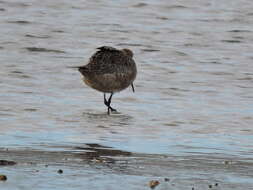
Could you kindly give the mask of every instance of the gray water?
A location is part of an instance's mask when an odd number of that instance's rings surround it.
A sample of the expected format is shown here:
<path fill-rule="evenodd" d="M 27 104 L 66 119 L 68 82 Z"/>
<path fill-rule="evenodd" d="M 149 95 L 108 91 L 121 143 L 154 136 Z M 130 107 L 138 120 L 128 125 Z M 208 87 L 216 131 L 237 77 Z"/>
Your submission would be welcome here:
<path fill-rule="evenodd" d="M 253 3 L 249 0 L 239 0 L 235 1 L 221 0 L 204 1 L 200 0 L 142 1 L 92 1 L 78 0 L 72 1 L 2 0 L 0 4 L 0 133 L 0 159 L 15 160 L 18 164 L 14 166 L 0 167 L 0 172 L 9 176 L 7 181 L 0 183 L 1 189 L 93 189 L 149 189 L 148 182 L 155 178 L 162 183 L 155 189 L 208 189 L 211 183 L 213 189 L 253 189 L 253 131 L 252 127 L 253 121 Z M 86 64 L 90 56 L 102 45 L 133 49 L 138 69 L 138 75 L 135 83 L 136 93 L 132 93 L 131 88 L 116 94 L 113 98 L 112 106 L 120 112 L 107 116 L 102 94 L 84 85 L 78 71 L 68 67 Z M 61 175 L 56 172 L 60 167 L 65 171 Z M 163 181 L 164 177 L 171 179 L 168 183 Z"/>

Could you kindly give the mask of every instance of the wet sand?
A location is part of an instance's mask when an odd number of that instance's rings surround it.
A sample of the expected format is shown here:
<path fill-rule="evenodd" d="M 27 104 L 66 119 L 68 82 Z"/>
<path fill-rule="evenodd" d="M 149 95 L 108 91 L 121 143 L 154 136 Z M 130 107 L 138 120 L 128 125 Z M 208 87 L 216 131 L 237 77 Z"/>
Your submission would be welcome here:
<path fill-rule="evenodd" d="M 252 189 L 253 185 L 253 132 L 252 128 L 253 120 L 253 83 L 253 53 L 253 17 L 251 0 L 242 0 L 231 2 L 227 0 L 206 2 L 200 1 L 174 1 L 166 2 L 153 0 L 142 2 L 123 1 L 118 4 L 113 1 L 60 1 L 8 0 L 0 2 L 0 125 L 0 160 L 16 161 L 16 165 L 0 166 L 0 173 L 8 177 L 7 181 L 0 181 L 0 189 L 97 189 L 149 189 L 149 180 L 159 180 L 160 184 L 155 189 L 241 189 Z M 130 88 L 114 96 L 112 107 L 116 108 L 121 113 L 108 116 L 103 103 L 103 95 L 87 87 L 82 83 L 80 73 L 68 67 L 86 64 L 95 48 L 103 45 L 114 46 L 118 48 L 129 48 L 133 50 L 139 73 L 135 83 L 136 94 Z M 63 170 L 61 174 L 56 171 Z"/>
<path fill-rule="evenodd" d="M 229 155 L 218 155 L 208 154 L 198 155 L 178 156 L 159 154 L 145 154 L 126 152 L 105 147 L 95 144 L 90 144 L 83 147 L 64 147 L 66 151 L 54 151 L 24 150 L 4 150 L 0 151 L 1 157 L 13 159 L 18 163 L 15 165 L 1 167 L 1 172 L 5 173 L 9 178 L 7 182 L 2 182 L 1 186 L 7 189 L 20 189 L 28 186 L 37 189 L 53 188 L 60 189 L 79 189 L 83 188 L 94 189 L 148 189 L 148 181 L 156 179 L 160 182 L 156 189 L 250 189 L 251 184 L 250 182 L 253 176 L 253 165 L 252 160 L 242 159 L 239 157 L 232 157 Z"/>

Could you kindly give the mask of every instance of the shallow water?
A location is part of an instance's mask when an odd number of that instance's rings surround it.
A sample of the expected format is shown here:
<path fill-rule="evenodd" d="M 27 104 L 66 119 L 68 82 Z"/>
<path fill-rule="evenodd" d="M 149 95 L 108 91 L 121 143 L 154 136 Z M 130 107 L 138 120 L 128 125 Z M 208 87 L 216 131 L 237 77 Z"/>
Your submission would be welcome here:
<path fill-rule="evenodd" d="M 250 189 L 253 185 L 253 147 L 253 82 L 252 52 L 253 46 L 253 19 L 252 4 L 251 0 L 227 1 L 157 1 L 151 0 L 143 2 L 129 1 L 66 1 L 5 0 L 0 2 L 0 121 L 1 127 L 0 136 L 2 149 L 0 159 L 8 159 L 18 161 L 18 166 L 0 167 L 0 173 L 5 173 L 10 177 L 4 185 L 5 189 L 25 189 L 31 185 L 36 189 L 54 188 L 79 189 L 84 186 L 90 189 L 123 189 L 127 186 L 131 189 L 147 188 L 148 181 L 155 178 L 162 180 L 165 176 L 173 180 L 168 183 L 162 182 L 156 189 L 190 189 L 194 187 L 201 189 L 208 189 L 208 185 L 219 182 L 217 189 Z M 120 112 L 107 117 L 102 94 L 89 88 L 82 83 L 80 73 L 68 67 L 85 64 L 95 48 L 102 45 L 108 45 L 120 48 L 132 48 L 138 68 L 138 74 L 135 84 L 136 93 L 132 93 L 131 88 L 114 95 L 112 105 Z M 77 159 L 79 152 L 101 152 L 100 148 L 110 151 L 97 157 L 114 159 L 114 163 L 96 165 L 92 162 L 94 155 L 83 160 Z M 60 178 L 56 171 L 59 166 L 66 172 Z M 61 159 L 69 156 L 75 159 L 63 163 Z M 43 161 L 39 159 L 42 151 L 46 155 Z M 113 150 L 122 152 L 118 154 L 110 154 Z M 48 163 L 53 166 L 45 168 L 43 164 Z M 93 149 L 87 149 L 91 144 L 96 145 Z M 23 164 L 31 161 L 37 165 Z M 62 156 L 55 160 L 55 154 Z M 223 161 L 229 161 L 228 167 Z"/>

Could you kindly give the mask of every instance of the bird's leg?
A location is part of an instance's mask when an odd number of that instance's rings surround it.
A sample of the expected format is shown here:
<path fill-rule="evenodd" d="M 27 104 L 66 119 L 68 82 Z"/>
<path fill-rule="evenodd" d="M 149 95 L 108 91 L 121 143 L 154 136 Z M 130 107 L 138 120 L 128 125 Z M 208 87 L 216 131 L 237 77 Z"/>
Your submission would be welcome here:
<path fill-rule="evenodd" d="M 106 98 L 106 94 L 104 92 L 104 103 L 108 108 L 108 112 L 107 112 L 109 116 L 111 110 L 112 111 L 116 111 L 116 109 L 114 109 L 110 106 L 113 93 L 111 93 L 111 95 L 108 100 L 107 102 Z"/>
<path fill-rule="evenodd" d="M 110 106 L 112 97 L 113 95 L 113 94 L 112 92 L 108 100 L 108 108 L 112 111 L 116 111 L 116 109 L 115 109 Z"/>
<path fill-rule="evenodd" d="M 108 110 L 107 112 L 109 116 L 110 113 L 110 110 L 108 102 L 106 99 L 106 94 L 104 92 L 104 104 L 107 106 Z"/>
<path fill-rule="evenodd" d="M 135 91 L 133 83 L 131 83 L 131 86 L 134 93 Z"/>
<path fill-rule="evenodd" d="M 107 107 L 108 105 L 108 101 L 106 99 L 106 94 L 104 92 L 104 103 Z"/>

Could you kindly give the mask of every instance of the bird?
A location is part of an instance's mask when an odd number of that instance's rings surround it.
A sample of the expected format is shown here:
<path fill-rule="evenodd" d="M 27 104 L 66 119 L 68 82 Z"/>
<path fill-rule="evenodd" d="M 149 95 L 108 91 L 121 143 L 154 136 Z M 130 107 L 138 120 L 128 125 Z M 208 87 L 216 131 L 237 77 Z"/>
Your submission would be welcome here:
<path fill-rule="evenodd" d="M 132 91 L 135 92 L 134 84 L 133 83 L 136 77 L 137 73 L 137 69 L 136 64 L 133 58 L 134 54 L 130 49 L 117 49 L 113 47 L 107 46 L 102 46 L 97 48 L 97 50 L 89 59 L 88 64 L 81 66 L 76 67 L 83 77 L 83 82 L 90 87 L 94 89 L 103 93 L 104 97 L 104 103 L 107 107 L 107 114 L 110 115 L 110 112 L 116 112 L 117 110 L 111 107 L 112 97 L 114 94 L 123 90 L 130 86 L 132 87 Z M 111 94 L 107 100 L 106 98 L 106 94 Z"/>

